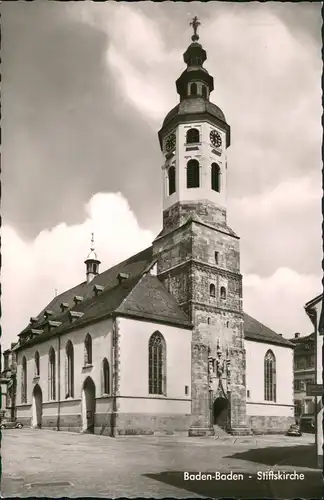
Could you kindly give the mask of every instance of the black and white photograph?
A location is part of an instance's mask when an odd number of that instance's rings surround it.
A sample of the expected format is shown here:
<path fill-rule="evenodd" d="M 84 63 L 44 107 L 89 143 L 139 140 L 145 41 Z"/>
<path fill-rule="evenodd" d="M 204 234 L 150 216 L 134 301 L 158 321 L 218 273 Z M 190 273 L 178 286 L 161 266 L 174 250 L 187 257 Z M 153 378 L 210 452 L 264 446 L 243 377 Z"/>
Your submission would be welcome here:
<path fill-rule="evenodd" d="M 116 2 L 58 2 L 2 2 L 1 7 L 1 163 L 2 167 L 1 290 L 1 414 L 2 456 L 1 493 L 3 497 L 200 498 L 321 498 L 323 489 L 323 342 L 324 328 L 322 250 L 322 19 L 320 2 Z"/>

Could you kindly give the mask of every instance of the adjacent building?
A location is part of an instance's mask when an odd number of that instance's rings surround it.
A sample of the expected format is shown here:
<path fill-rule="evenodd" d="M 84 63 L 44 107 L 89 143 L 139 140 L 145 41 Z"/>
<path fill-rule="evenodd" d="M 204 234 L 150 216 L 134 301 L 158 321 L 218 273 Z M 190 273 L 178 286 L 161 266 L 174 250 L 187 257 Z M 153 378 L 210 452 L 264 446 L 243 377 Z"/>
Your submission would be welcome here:
<path fill-rule="evenodd" d="M 315 397 L 309 395 L 307 389 L 310 385 L 315 383 L 316 375 L 315 340 L 315 332 L 307 336 L 301 336 L 296 332 L 294 338 L 290 341 L 295 345 L 294 354 L 294 393 L 295 415 L 298 418 L 304 415 L 311 417 L 315 417 Z"/>
<path fill-rule="evenodd" d="M 11 348 L 4 351 L 3 356 L 3 368 L 0 375 L 1 393 L 1 413 L 2 417 L 9 419 L 15 419 L 16 395 L 16 391 L 17 387 L 16 382 L 16 373 L 17 369 L 16 362 L 16 353 L 13 349 L 16 345 L 16 343 L 11 344 Z"/>
<path fill-rule="evenodd" d="M 324 312 L 322 308 L 323 300 L 323 294 L 321 294 L 305 304 L 305 311 L 311 320 L 315 330 L 315 382 L 319 389 L 315 398 L 315 411 L 316 417 L 315 421 L 316 429 L 316 445 L 319 468 L 323 468 L 323 427 L 324 423 L 323 418 L 323 401 L 324 397 L 323 388 L 323 364 L 324 346 L 323 342 L 324 336 Z"/>
<path fill-rule="evenodd" d="M 166 116 L 158 136 L 163 157 L 162 176 L 163 205 L 162 228 L 150 247 L 100 274 L 99 263 L 93 244 L 86 262 L 86 280 L 56 297 L 39 312 L 19 335 L 19 344 L 15 350 L 18 364 L 17 417 L 27 425 L 111 435 L 174 433 L 205 435 L 222 431 L 237 434 L 285 432 L 294 420 L 293 387 L 293 344 L 243 311 L 239 237 L 227 223 L 227 150 L 231 143 L 230 127 L 222 110 L 209 100 L 215 84 L 213 78 L 203 66 L 208 54 L 198 42 L 197 23 L 194 19 L 194 36 L 183 57 L 187 66 L 175 83 L 180 101 Z"/>

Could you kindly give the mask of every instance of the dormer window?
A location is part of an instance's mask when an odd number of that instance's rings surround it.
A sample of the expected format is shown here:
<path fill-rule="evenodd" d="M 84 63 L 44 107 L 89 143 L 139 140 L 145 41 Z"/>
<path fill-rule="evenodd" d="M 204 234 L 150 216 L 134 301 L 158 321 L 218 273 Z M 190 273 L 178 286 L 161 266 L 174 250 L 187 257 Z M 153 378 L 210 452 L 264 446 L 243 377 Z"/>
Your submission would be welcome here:
<path fill-rule="evenodd" d="M 104 287 L 100 285 L 94 285 L 93 289 L 96 296 L 100 295 L 98 294 L 101 293 L 104 289 Z"/>
<path fill-rule="evenodd" d="M 75 296 L 74 299 L 75 306 L 76 305 L 82 302 L 83 301 L 83 297 L 81 296 Z"/>
<path fill-rule="evenodd" d="M 63 312 L 69 309 L 69 304 L 65 302 L 62 302 L 60 305 L 61 311 Z"/>
<path fill-rule="evenodd" d="M 129 278 L 129 274 L 127 273 L 118 273 L 117 278 L 120 285 L 122 283 Z"/>
<path fill-rule="evenodd" d="M 53 311 L 49 310 L 46 310 L 44 314 L 45 318 L 46 319 L 47 319 L 51 316 L 53 315 Z"/>

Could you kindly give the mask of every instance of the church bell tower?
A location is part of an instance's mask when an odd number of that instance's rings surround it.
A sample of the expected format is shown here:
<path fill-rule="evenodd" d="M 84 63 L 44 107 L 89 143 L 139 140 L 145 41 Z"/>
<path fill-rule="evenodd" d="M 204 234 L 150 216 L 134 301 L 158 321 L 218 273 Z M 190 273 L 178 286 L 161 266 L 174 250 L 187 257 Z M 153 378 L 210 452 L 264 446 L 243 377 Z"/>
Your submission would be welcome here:
<path fill-rule="evenodd" d="M 175 83 L 180 101 L 166 116 L 158 136 L 164 159 L 162 169 L 163 197 L 163 229 L 153 243 L 154 254 L 157 258 L 157 273 L 159 278 L 188 315 L 194 326 L 192 344 L 192 415 L 191 434 L 210 434 L 219 425 L 234 434 L 245 434 L 249 432 L 246 423 L 245 355 L 244 345 L 242 299 L 242 277 L 240 273 L 239 238 L 227 224 L 226 199 L 227 149 L 230 145 L 230 128 L 221 109 L 209 100 L 214 87 L 214 79 L 203 66 L 207 58 L 206 52 L 198 41 L 197 29 L 200 24 L 196 16 L 191 23 L 194 31 L 192 41 L 183 56 L 187 67 Z"/>

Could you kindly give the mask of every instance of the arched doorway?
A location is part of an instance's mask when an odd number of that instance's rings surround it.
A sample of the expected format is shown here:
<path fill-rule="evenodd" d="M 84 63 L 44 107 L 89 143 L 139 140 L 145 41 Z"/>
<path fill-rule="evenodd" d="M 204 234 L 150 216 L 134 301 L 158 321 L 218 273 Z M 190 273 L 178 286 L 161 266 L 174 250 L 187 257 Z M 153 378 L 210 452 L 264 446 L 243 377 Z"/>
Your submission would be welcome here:
<path fill-rule="evenodd" d="M 228 420 L 229 408 L 229 401 L 223 397 L 219 397 L 217 398 L 216 398 L 213 404 L 213 425 L 217 425 L 222 428 L 226 430 Z"/>
<path fill-rule="evenodd" d="M 82 431 L 89 433 L 94 433 L 95 415 L 96 408 L 95 391 L 95 385 L 91 377 L 87 377 L 83 385 L 82 396 Z"/>
<path fill-rule="evenodd" d="M 34 386 L 32 397 L 32 427 L 35 428 L 41 428 L 42 424 L 42 391 L 39 385 L 38 384 Z"/>

